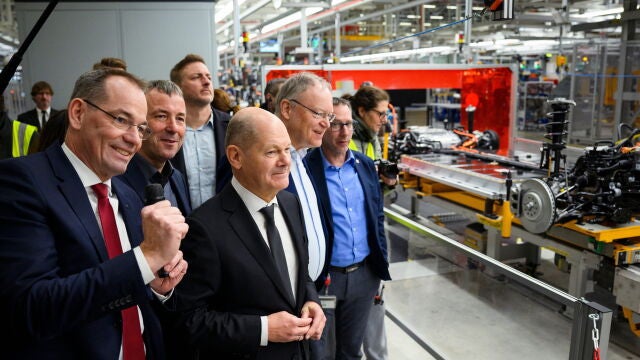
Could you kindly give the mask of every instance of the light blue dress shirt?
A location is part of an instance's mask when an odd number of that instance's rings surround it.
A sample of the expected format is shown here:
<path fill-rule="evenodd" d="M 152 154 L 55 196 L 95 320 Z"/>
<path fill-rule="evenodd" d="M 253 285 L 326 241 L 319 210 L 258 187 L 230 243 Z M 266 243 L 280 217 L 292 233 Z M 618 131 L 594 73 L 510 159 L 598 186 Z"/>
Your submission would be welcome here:
<path fill-rule="evenodd" d="M 355 166 L 357 161 L 350 150 L 348 151 L 347 159 L 341 167 L 337 167 L 329 163 L 323 153 L 322 155 L 330 202 L 334 233 L 332 253 L 330 264 L 334 266 L 345 267 L 362 261 L 368 256 L 370 251 L 367 240 L 367 229 L 364 193 Z"/>
<path fill-rule="evenodd" d="M 214 136 L 213 119 L 213 112 L 208 121 L 200 128 L 194 129 L 187 126 L 183 148 L 187 179 L 188 177 L 189 191 L 193 210 L 215 195 L 216 181 L 216 152 Z"/>
<path fill-rule="evenodd" d="M 324 266 L 324 262 L 326 254 L 326 246 L 324 233 L 321 221 L 319 207 L 314 188 L 302 160 L 307 153 L 307 149 L 302 149 L 297 151 L 292 147 L 290 152 L 291 154 L 291 175 L 302 207 L 308 241 L 309 260 L 308 269 L 310 278 L 314 281 L 318 278 Z"/>

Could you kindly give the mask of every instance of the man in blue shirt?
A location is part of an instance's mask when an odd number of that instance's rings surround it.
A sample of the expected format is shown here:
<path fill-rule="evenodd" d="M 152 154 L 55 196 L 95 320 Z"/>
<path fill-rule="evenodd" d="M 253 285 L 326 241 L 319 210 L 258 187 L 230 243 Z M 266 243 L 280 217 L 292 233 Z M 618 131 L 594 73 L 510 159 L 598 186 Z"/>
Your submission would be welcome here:
<path fill-rule="evenodd" d="M 369 312 L 373 304 L 371 300 L 377 290 L 381 280 L 389 280 L 386 240 L 384 233 L 383 201 L 376 170 L 373 161 L 361 153 L 349 150 L 349 144 L 353 131 L 353 121 L 349 102 L 339 98 L 333 98 L 333 111 L 336 116 L 323 136 L 321 148 L 312 150 L 305 159 L 312 178 L 315 183 L 322 210 L 328 212 L 325 216 L 329 219 L 326 241 L 327 257 L 320 279 L 330 276 L 330 284 L 323 293 L 336 296 L 336 309 L 325 309 L 326 319 L 334 318 L 336 337 L 335 359 L 361 359 L 362 355 L 360 351 Z M 327 330 L 324 331 L 321 341 L 323 345 L 322 355 L 315 358 L 330 358 L 331 351 L 327 343 Z"/>

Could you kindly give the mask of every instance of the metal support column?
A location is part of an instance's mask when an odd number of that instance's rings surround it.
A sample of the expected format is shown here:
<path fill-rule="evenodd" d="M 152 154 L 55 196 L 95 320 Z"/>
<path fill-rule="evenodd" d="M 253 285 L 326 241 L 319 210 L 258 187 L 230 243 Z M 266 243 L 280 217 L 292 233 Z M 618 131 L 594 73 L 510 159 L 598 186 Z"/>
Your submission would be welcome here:
<path fill-rule="evenodd" d="M 341 28 L 340 13 L 336 13 L 334 27 L 335 38 L 335 42 L 334 53 L 335 57 L 340 58 L 341 54 Z"/>
<path fill-rule="evenodd" d="M 301 43 L 300 47 L 305 50 L 308 46 L 308 33 L 306 9 L 307 8 L 303 7 L 300 10 L 301 15 L 300 20 L 300 31 Z"/>
<path fill-rule="evenodd" d="M 474 55 L 471 50 L 470 43 L 471 45 L 472 26 L 473 20 L 472 16 L 473 12 L 473 0 L 465 0 L 465 17 L 470 19 L 464 23 L 464 43 L 465 47 L 463 53 L 467 55 L 467 59 L 465 59 L 465 63 L 468 63 L 469 58 L 470 58 Z M 477 59 L 473 59 L 474 62 Z"/>
<path fill-rule="evenodd" d="M 235 66 L 239 67 L 240 46 L 242 46 L 240 38 L 241 34 L 240 25 L 240 8 L 238 0 L 233 0 L 233 29 L 234 39 L 233 44 L 234 42 L 234 58 L 236 62 Z"/>

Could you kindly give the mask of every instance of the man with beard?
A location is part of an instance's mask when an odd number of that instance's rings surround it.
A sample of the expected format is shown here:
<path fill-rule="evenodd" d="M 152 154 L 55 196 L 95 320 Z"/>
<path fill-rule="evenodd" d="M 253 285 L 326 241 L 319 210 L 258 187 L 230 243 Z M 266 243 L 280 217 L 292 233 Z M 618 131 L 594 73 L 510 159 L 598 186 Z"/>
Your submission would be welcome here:
<path fill-rule="evenodd" d="M 170 73 L 170 79 L 180 87 L 183 93 L 186 106 L 186 132 L 184 145 L 172 160 L 172 164 L 186 176 L 192 208 L 196 208 L 216 194 L 216 184 L 226 178 L 231 176 L 228 166 L 222 169 L 220 160 L 224 155 L 224 140 L 228 123 L 230 119 L 229 115 L 213 108 L 211 104 L 214 97 L 211 74 L 202 57 L 194 54 L 189 54 L 174 66 Z"/>

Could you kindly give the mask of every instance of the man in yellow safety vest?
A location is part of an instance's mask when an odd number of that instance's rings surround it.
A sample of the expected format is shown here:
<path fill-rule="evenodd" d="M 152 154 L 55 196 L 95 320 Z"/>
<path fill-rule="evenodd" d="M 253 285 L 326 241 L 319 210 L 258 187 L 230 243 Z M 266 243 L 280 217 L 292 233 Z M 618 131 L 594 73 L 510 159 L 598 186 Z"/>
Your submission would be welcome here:
<path fill-rule="evenodd" d="M 38 136 L 37 127 L 19 122 L 10 120 L 4 108 L 3 96 L 0 96 L 0 159 L 23 156 L 35 152 L 38 142 Z"/>

